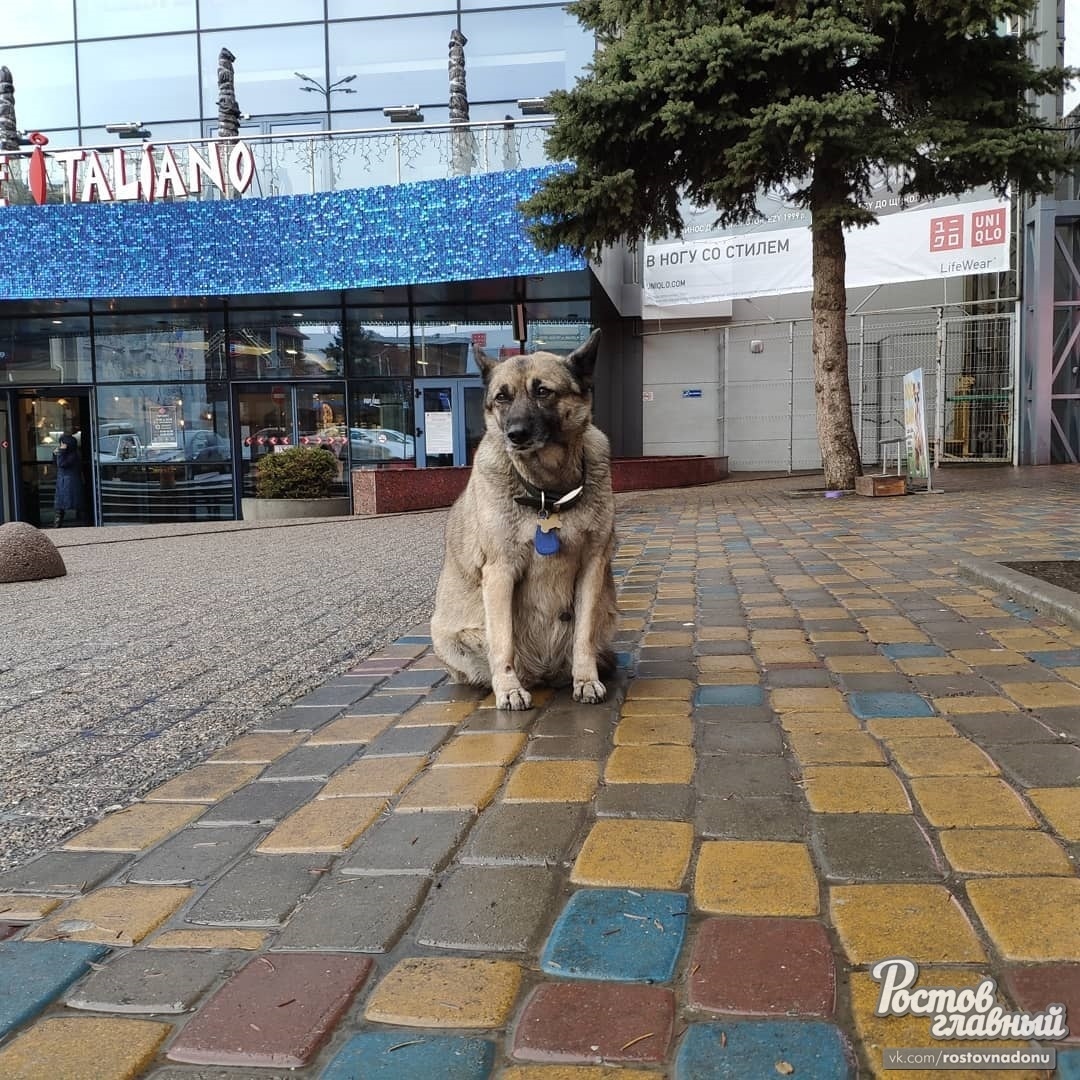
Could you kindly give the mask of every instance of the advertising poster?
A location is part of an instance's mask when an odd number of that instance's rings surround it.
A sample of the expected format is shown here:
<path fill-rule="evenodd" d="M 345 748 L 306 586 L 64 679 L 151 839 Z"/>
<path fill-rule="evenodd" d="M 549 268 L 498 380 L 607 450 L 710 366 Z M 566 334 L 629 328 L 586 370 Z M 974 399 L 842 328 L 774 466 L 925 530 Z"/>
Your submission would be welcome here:
<path fill-rule="evenodd" d="M 906 440 L 907 474 L 909 479 L 925 479 L 929 487 L 930 479 L 930 470 L 925 417 L 922 369 L 917 369 L 904 376 L 903 381 L 905 434 Z"/>

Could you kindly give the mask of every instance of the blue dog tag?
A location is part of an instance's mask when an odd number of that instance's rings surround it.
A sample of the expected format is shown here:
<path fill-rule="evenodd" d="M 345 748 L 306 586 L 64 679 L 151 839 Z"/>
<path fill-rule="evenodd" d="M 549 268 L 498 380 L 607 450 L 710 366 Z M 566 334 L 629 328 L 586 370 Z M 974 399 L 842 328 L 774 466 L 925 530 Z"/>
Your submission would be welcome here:
<path fill-rule="evenodd" d="M 538 524 L 535 532 L 534 541 L 534 546 L 537 553 L 542 556 L 547 556 L 555 554 L 560 550 L 560 543 L 557 532 L 554 528 L 545 533 Z"/>

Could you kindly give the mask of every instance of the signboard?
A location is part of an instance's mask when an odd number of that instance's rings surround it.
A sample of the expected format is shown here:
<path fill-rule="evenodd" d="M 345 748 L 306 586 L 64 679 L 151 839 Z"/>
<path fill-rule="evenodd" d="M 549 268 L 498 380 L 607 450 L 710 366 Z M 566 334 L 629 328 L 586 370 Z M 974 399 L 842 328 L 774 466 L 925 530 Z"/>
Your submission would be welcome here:
<path fill-rule="evenodd" d="M 682 397 L 685 399 L 702 398 L 702 390 L 699 388 L 684 388 L 682 391 Z"/>
<path fill-rule="evenodd" d="M 286 397 L 286 393 L 285 388 L 279 385 L 272 386 L 271 395 L 272 401 L 279 407 L 285 403 Z"/>
<path fill-rule="evenodd" d="M 472 345 L 476 348 L 484 348 L 487 344 L 487 332 L 472 332 L 471 337 Z"/>
<path fill-rule="evenodd" d="M 179 407 L 174 405 L 149 406 L 150 440 L 148 444 L 148 448 L 175 448 L 179 446 Z"/>
<path fill-rule="evenodd" d="M 453 454 L 452 412 L 424 412 L 425 443 L 426 455 Z"/>
<path fill-rule="evenodd" d="M 930 484 L 930 469 L 925 417 L 922 369 L 917 369 L 903 376 L 905 438 L 906 442 L 907 474 L 909 479 L 926 479 L 928 488 Z"/>
<path fill-rule="evenodd" d="M 777 195 L 765 194 L 757 200 L 763 220 L 726 229 L 714 225 L 718 212 L 683 207 L 684 239 L 644 244 L 644 303 L 659 307 L 724 301 L 811 291 L 812 283 L 810 213 Z M 846 283 L 849 288 L 1009 270 L 1010 203 L 985 189 L 962 196 L 900 205 L 900 198 L 883 187 L 867 205 L 878 215 L 878 223 L 863 229 L 846 229 Z"/>
<path fill-rule="evenodd" d="M 642 390 L 642 402 L 650 402 L 654 401 L 654 390 Z"/>

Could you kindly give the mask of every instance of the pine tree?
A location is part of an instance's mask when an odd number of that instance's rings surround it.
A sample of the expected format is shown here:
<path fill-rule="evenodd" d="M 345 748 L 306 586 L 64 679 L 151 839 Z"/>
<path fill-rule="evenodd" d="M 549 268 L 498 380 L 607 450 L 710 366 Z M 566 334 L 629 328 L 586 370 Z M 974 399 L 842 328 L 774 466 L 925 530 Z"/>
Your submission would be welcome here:
<path fill-rule="evenodd" d="M 850 488 L 861 470 L 851 411 L 846 339 L 845 228 L 871 226 L 877 218 L 867 207 L 872 178 L 884 171 L 896 177 L 900 198 L 938 198 L 986 185 L 1002 194 L 1010 184 L 1026 192 L 1049 191 L 1057 174 L 1077 161 L 1057 130 L 1044 125 L 1028 105 L 1033 96 L 1058 92 L 1073 72 L 1036 66 L 1028 59 L 1030 0 L 581 0 L 569 8 L 598 39 L 598 54 L 574 88 L 550 96 L 555 121 L 547 146 L 553 160 L 569 159 L 577 168 L 549 178 L 523 206 L 535 242 L 547 251 L 561 245 L 598 259 L 605 245 L 681 235 L 679 205 L 684 196 L 695 207 L 716 206 L 721 226 L 753 221 L 758 190 L 777 188 L 810 212 L 813 256 L 812 328 L 818 437 L 828 488 Z"/>

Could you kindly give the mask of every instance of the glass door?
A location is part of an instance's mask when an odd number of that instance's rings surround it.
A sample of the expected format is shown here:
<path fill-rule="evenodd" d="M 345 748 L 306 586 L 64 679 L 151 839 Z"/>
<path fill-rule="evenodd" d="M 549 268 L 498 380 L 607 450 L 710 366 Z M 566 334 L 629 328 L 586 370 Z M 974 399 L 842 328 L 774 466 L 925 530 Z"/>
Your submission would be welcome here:
<path fill-rule="evenodd" d="M 12 458 L 11 435 L 11 428 L 9 416 L 9 404 L 5 395 L 0 395 L 0 524 L 15 520 L 12 489 L 13 475 L 11 469 Z"/>
<path fill-rule="evenodd" d="M 79 447 L 83 466 L 70 486 L 77 509 L 65 511 L 64 525 L 90 525 L 94 523 L 94 500 L 92 492 L 90 458 L 91 449 L 89 392 L 83 391 L 66 391 L 39 395 L 21 394 L 16 398 L 20 470 L 20 506 L 22 519 L 38 527 L 54 525 L 57 471 L 55 454 L 59 448 L 61 435 L 73 435 Z"/>
<path fill-rule="evenodd" d="M 483 385 L 478 379 L 419 379 L 414 381 L 414 393 L 416 400 L 416 444 L 417 466 L 422 468 L 470 465 L 484 432 Z"/>

